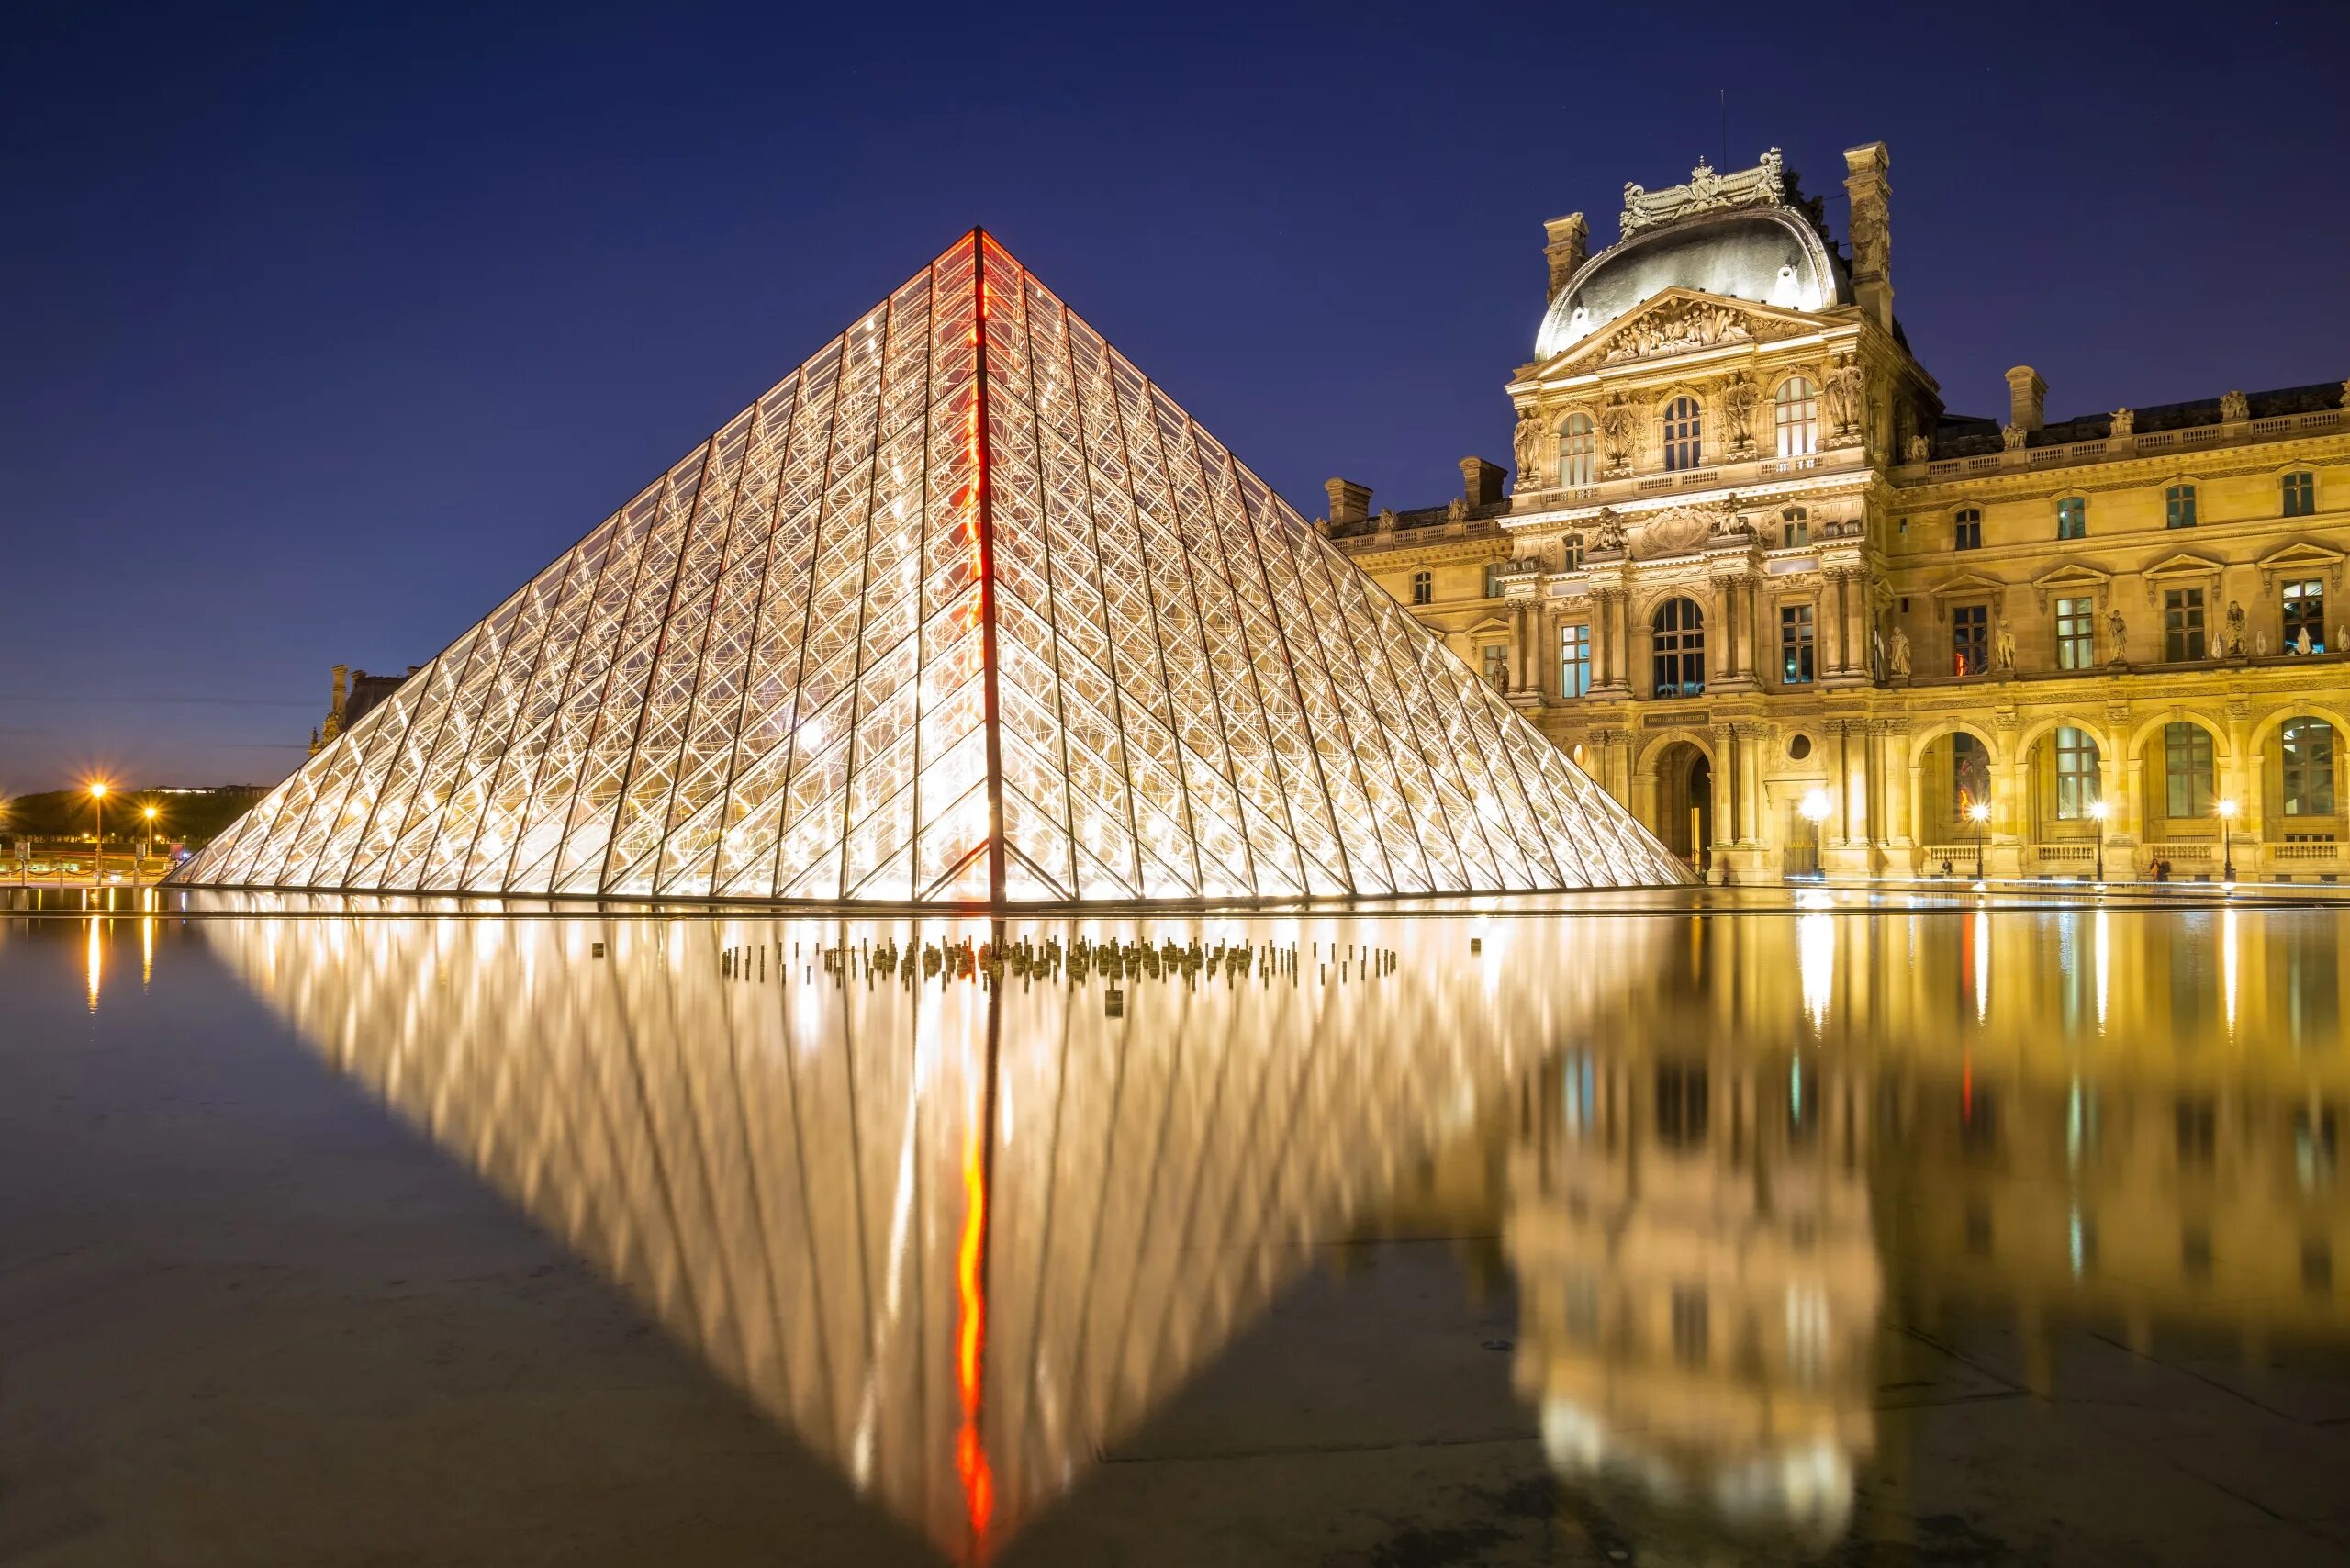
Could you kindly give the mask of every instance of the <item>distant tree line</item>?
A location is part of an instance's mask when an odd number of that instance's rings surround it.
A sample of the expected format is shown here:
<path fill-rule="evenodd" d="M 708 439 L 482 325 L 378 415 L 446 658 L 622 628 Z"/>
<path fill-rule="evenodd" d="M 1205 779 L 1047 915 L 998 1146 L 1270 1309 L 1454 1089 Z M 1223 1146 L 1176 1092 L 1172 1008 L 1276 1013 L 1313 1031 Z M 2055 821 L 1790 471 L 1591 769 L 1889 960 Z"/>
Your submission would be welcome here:
<path fill-rule="evenodd" d="M 177 840 L 196 847 L 207 842 L 268 792 L 264 786 L 229 786 L 194 791 L 118 789 L 105 798 L 104 824 L 108 842 L 123 844 L 145 834 L 144 805 L 159 807 L 154 829 L 158 845 Z M 95 818 L 93 800 L 84 790 L 34 792 L 0 801 L 0 839 L 49 839 L 84 836 L 91 832 Z"/>

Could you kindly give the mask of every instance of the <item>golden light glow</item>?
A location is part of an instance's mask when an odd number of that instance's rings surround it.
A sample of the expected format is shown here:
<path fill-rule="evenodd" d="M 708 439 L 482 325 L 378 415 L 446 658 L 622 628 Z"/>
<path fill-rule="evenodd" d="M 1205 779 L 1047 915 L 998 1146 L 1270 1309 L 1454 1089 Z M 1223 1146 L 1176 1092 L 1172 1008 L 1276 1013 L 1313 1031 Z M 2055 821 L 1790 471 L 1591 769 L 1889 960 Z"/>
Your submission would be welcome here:
<path fill-rule="evenodd" d="M 1986 823 L 1991 813 L 1989 802 L 1977 801 L 1970 803 L 1966 810 L 1966 815 L 1969 820 L 1977 823 Z"/>
<path fill-rule="evenodd" d="M 103 800 L 109 791 L 110 785 L 104 781 L 93 781 L 88 786 L 88 791 L 94 799 Z"/>
<path fill-rule="evenodd" d="M 1798 810 L 1804 818 L 1816 825 L 1827 817 L 1830 809 L 1830 798 L 1824 789 L 1813 788 L 1802 797 Z"/>

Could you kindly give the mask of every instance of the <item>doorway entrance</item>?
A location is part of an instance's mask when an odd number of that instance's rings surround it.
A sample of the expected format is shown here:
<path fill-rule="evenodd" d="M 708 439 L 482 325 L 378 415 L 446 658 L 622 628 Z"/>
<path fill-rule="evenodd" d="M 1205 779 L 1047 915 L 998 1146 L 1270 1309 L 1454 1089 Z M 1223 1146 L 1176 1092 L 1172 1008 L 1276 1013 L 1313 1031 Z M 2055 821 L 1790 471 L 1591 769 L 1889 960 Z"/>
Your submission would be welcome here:
<path fill-rule="evenodd" d="M 1701 875 L 1709 871 L 1714 836 L 1711 762 L 1703 751 L 1688 742 L 1675 742 L 1666 748 L 1657 766 L 1658 835 L 1666 847 Z"/>

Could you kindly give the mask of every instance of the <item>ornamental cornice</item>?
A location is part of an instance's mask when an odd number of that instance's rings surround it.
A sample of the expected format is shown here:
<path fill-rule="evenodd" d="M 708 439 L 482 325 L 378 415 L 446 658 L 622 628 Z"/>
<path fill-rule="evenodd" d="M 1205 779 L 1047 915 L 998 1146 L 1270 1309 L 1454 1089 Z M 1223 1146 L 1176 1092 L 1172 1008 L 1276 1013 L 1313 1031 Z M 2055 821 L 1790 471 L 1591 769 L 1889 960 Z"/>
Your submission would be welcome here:
<path fill-rule="evenodd" d="M 1899 505 L 1914 508 L 1996 494 L 2001 500 L 2051 498 L 2072 494 L 2098 494 L 2141 487 L 2177 474 L 2201 480 L 2265 474 L 2300 460 L 2333 464 L 2350 462 L 2350 430 L 2323 434 L 2186 449 L 2166 449 L 2068 464 L 1992 468 L 1906 483 L 1888 473 L 1887 482 Z M 2231 460 L 2225 467 L 2209 465 L 2213 457 Z M 2244 461 L 2254 452 L 2262 454 L 2262 461 Z"/>
<path fill-rule="evenodd" d="M 1514 533 L 1542 527 L 1574 527 L 1596 520 L 1603 511 L 1627 519 L 1650 512 L 1733 502 L 1740 507 L 1800 496 L 1814 498 L 1850 495 L 1865 499 L 1873 472 L 1864 467 L 1784 479 L 1760 481 L 1680 491 L 1664 491 L 1650 496 L 1630 495 L 1570 505 L 1553 505 L 1521 515 L 1514 514 L 1498 520 L 1505 532 Z"/>

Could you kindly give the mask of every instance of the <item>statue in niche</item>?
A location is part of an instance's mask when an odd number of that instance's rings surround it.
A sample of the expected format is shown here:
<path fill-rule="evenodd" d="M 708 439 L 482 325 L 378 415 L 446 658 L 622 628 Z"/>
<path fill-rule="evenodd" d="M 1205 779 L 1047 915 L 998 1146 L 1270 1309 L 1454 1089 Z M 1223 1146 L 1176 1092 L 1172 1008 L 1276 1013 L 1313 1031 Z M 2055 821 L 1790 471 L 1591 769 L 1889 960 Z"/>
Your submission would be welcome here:
<path fill-rule="evenodd" d="M 2109 663 L 2120 665 L 2125 662 L 2126 651 L 2126 621 L 2119 608 L 2109 610 L 2108 622 L 2110 648 Z"/>
<path fill-rule="evenodd" d="M 1750 453 L 1752 448 L 1751 420 L 1761 398 L 1759 388 L 1751 375 L 1741 373 L 1730 377 L 1723 386 L 1718 398 L 1731 451 L 1738 454 Z"/>
<path fill-rule="evenodd" d="M 2012 672 L 2016 667 L 2017 644 L 2010 624 L 2003 613 L 1998 622 L 1995 636 L 1995 656 L 1998 667 L 2002 671 Z"/>
<path fill-rule="evenodd" d="M 2109 436 L 2113 438 L 2130 437 L 2134 434 L 2134 409 L 2121 408 L 2113 411 L 2110 416 Z"/>
<path fill-rule="evenodd" d="M 1538 411 L 1530 407 L 1523 410 L 1514 436 L 1514 451 L 1519 487 L 1528 487 L 1537 483 L 1536 471 L 1541 431 Z"/>
<path fill-rule="evenodd" d="M 1606 461 L 1610 470 L 1619 470 L 1627 465 L 1636 434 L 1639 418 L 1638 410 L 1631 406 L 1621 393 L 1615 393 L 1600 410 L 1597 420 L 1603 439 Z"/>
<path fill-rule="evenodd" d="M 1888 660 L 1889 668 L 1894 678 L 1907 680 L 1911 675 L 1911 644 L 1906 630 L 1897 624 L 1893 632 Z"/>
<path fill-rule="evenodd" d="M 2225 652 L 2232 655 L 2240 655 L 2244 652 L 2246 644 L 2246 615 L 2240 602 L 2231 599 L 2225 614 Z"/>
<path fill-rule="evenodd" d="M 1822 407 L 1832 437 L 1830 444 L 1852 444 L 1859 441 L 1863 414 L 1864 373 L 1851 354 L 1841 354 L 1828 374 L 1822 388 Z"/>

